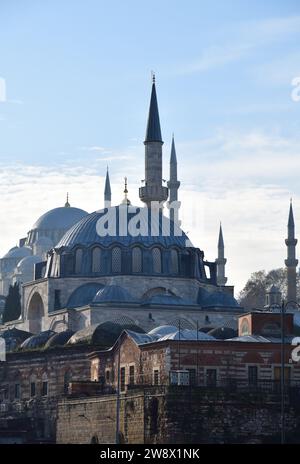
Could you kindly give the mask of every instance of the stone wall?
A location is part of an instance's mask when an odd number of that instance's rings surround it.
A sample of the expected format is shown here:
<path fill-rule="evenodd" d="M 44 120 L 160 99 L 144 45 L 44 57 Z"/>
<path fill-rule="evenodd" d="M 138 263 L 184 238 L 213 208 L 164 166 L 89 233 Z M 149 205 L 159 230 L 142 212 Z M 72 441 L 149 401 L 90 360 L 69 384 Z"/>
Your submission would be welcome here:
<path fill-rule="evenodd" d="M 221 390 L 211 391 L 197 388 L 175 387 L 152 387 L 130 392 L 120 398 L 120 438 L 123 443 L 171 444 L 206 443 L 272 443 L 280 440 L 280 395 L 248 392 L 236 393 Z M 115 443 L 116 431 L 116 396 L 82 399 L 66 399 L 58 404 L 57 443 L 90 443 L 94 441 L 101 443 Z M 300 431 L 299 399 L 299 394 L 294 400 L 286 396 L 286 440 L 295 441 L 295 433 Z"/>

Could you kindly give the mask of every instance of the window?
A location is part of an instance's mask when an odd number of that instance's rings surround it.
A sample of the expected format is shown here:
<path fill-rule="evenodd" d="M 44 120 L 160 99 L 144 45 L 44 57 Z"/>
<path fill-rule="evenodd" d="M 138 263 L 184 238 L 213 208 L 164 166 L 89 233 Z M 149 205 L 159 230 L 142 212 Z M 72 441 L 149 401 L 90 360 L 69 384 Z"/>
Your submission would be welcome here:
<path fill-rule="evenodd" d="M 118 247 L 116 247 L 112 249 L 112 272 L 116 273 L 120 273 L 121 271 L 121 249 Z"/>
<path fill-rule="evenodd" d="M 156 273 L 161 273 L 162 271 L 161 255 L 161 251 L 160 249 L 156 247 L 157 248 L 153 248 L 152 252 L 153 268 L 153 272 Z"/>
<path fill-rule="evenodd" d="M 105 377 L 106 383 L 110 383 L 110 370 L 106 370 Z"/>
<path fill-rule="evenodd" d="M 80 274 L 82 270 L 82 264 L 83 250 L 81 249 L 77 249 L 75 255 L 75 272 L 76 274 Z"/>
<path fill-rule="evenodd" d="M 178 274 L 179 267 L 178 264 L 178 254 L 177 250 L 173 249 L 171 251 L 171 273 L 174 274 Z"/>
<path fill-rule="evenodd" d="M 9 397 L 9 387 L 10 386 L 6 385 L 3 390 L 3 396 L 4 400 L 7 400 Z"/>
<path fill-rule="evenodd" d="M 97 247 L 93 249 L 92 254 L 92 273 L 101 272 L 101 249 L 98 247 Z"/>
<path fill-rule="evenodd" d="M 135 381 L 135 368 L 133 365 L 129 367 L 129 383 L 130 385 L 134 385 Z"/>
<path fill-rule="evenodd" d="M 42 396 L 47 396 L 48 394 L 48 381 L 43 381 L 42 384 Z"/>
<path fill-rule="evenodd" d="M 154 385 L 159 385 L 159 370 L 157 369 L 156 368 L 153 372 L 153 381 Z"/>
<path fill-rule="evenodd" d="M 140 248 L 138 247 L 134 247 L 132 251 L 132 272 L 137 273 L 143 272 L 142 271 L 142 252 Z"/>
<path fill-rule="evenodd" d="M 33 397 L 36 395 L 36 384 L 35 382 L 31 382 L 30 385 L 30 396 Z"/>
<path fill-rule="evenodd" d="M 20 385 L 21 384 L 17 383 L 15 385 L 15 399 L 20 399 Z"/>
<path fill-rule="evenodd" d="M 215 387 L 217 383 L 217 370 L 215 369 L 207 369 L 206 374 L 206 385 L 209 387 Z"/>
<path fill-rule="evenodd" d="M 72 377 L 72 373 L 70 371 L 66 371 L 68 372 L 65 372 L 64 377 L 64 394 L 68 394 L 68 389 L 70 381 L 71 383 Z"/>
<path fill-rule="evenodd" d="M 121 391 L 125 391 L 125 367 L 122 367 L 120 370 L 120 389 Z"/>
<path fill-rule="evenodd" d="M 248 381 L 250 386 L 255 386 L 257 385 L 258 375 L 258 370 L 257 366 L 248 366 Z"/>
<path fill-rule="evenodd" d="M 196 369 L 187 369 L 189 372 L 189 381 L 191 386 L 197 385 L 196 384 Z"/>
<path fill-rule="evenodd" d="M 61 294 L 61 290 L 55 290 L 54 293 L 54 310 L 58 310 L 61 309 L 61 303 L 60 298 Z"/>

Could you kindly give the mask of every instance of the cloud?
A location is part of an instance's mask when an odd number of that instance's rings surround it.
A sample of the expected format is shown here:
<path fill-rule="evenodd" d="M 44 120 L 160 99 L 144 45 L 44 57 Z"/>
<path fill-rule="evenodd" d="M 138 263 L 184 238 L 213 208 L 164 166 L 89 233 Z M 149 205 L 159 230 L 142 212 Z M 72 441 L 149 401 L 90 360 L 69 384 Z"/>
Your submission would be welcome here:
<path fill-rule="evenodd" d="M 100 146 L 83 146 L 78 148 L 81 149 L 79 150 L 94 152 L 103 152 L 107 150 L 104 147 Z"/>
<path fill-rule="evenodd" d="M 188 74 L 205 72 L 211 70 L 222 67 L 230 63 L 238 61 L 247 56 L 255 50 L 268 47 L 278 42 L 287 41 L 294 36 L 299 36 L 300 26 L 300 16 L 287 16 L 289 17 L 270 18 L 259 20 L 245 21 L 235 24 L 234 30 L 226 31 L 226 37 L 222 44 L 214 44 L 199 52 L 199 56 L 192 61 L 183 63 L 177 67 L 176 74 Z M 279 74 L 286 74 L 285 68 L 278 68 Z M 297 62 L 298 61 L 294 61 L 294 68 Z"/>

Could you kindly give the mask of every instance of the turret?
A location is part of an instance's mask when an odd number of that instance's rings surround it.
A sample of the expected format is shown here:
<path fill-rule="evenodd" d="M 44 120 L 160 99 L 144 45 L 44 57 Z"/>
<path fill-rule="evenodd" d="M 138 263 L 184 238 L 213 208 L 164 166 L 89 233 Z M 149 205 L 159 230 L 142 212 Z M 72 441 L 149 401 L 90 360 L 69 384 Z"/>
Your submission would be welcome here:
<path fill-rule="evenodd" d="M 170 163 L 170 179 L 167 184 L 169 189 L 169 203 L 168 205 L 170 209 L 170 218 L 172 221 L 177 220 L 178 222 L 178 211 L 180 204 L 178 201 L 178 190 L 180 186 L 180 182 L 178 181 L 177 174 L 177 162 L 176 151 L 175 146 L 174 137 L 173 135 L 172 140 Z"/>
<path fill-rule="evenodd" d="M 110 180 L 109 175 L 108 168 L 107 168 L 105 184 L 104 197 L 104 207 L 107 208 L 111 206 L 111 191 Z"/>

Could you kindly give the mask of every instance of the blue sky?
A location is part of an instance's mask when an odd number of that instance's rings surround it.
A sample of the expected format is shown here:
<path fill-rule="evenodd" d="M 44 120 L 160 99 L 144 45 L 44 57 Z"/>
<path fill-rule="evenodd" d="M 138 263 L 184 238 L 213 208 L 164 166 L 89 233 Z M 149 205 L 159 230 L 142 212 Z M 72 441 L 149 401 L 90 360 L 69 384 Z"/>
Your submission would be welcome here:
<path fill-rule="evenodd" d="M 63 203 L 65 192 L 69 189 L 72 203 L 89 211 L 101 207 L 104 171 L 109 164 L 116 202 L 120 200 L 122 177 L 128 174 L 131 197 L 137 202 L 137 188 L 143 176 L 143 144 L 149 100 L 151 70 L 155 70 L 165 154 L 165 178 L 167 173 L 171 136 L 174 130 L 177 148 L 184 224 L 195 244 L 205 250 L 208 259 L 214 259 L 218 222 L 222 220 L 228 260 L 229 281 L 240 289 L 251 272 L 264 268 L 282 267 L 285 251 L 283 242 L 289 198 L 293 196 L 296 219 L 300 222 L 299 153 L 300 102 L 293 102 L 291 80 L 300 74 L 300 5 L 298 1 L 167 1 L 45 0 L 0 0 L 0 77 L 6 86 L 5 98 L 0 99 L 0 205 L 2 213 L 0 227 L 0 252 L 3 253 L 23 236 L 41 213 Z"/>

